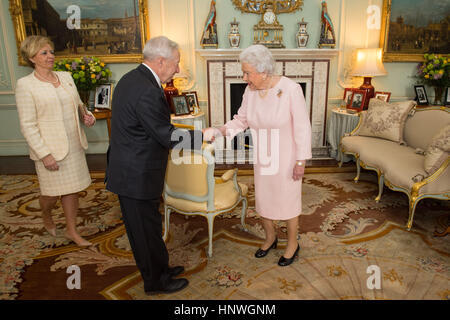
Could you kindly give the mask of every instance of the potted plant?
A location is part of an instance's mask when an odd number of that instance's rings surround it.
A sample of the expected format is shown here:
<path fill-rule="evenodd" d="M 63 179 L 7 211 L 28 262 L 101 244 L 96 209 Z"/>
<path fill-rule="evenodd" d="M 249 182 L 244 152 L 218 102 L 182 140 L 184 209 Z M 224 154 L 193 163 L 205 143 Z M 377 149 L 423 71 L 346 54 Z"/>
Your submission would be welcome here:
<path fill-rule="evenodd" d="M 57 71 L 65 71 L 70 72 L 81 98 L 85 105 L 89 106 L 89 99 L 91 91 L 101 84 L 107 83 L 111 75 L 111 71 L 107 68 L 105 63 L 101 62 L 97 57 L 83 57 L 81 58 L 60 60 L 55 63 L 54 70 Z"/>
<path fill-rule="evenodd" d="M 428 85 L 434 87 L 435 95 L 434 104 L 439 105 L 443 104 L 443 93 L 446 87 L 450 86 L 450 55 L 445 55 L 439 56 L 435 54 L 424 54 L 424 61 L 418 65 L 418 76 L 422 83 L 423 84 Z"/>

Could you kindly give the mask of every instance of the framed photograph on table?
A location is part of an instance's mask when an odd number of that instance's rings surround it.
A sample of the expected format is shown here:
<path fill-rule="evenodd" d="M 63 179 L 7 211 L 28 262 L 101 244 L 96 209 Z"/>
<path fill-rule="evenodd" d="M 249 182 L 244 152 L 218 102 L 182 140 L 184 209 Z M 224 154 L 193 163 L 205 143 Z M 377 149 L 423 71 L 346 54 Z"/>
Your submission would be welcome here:
<path fill-rule="evenodd" d="M 447 87 L 445 91 L 445 96 L 444 105 L 446 106 L 450 106 L 450 87 Z"/>
<path fill-rule="evenodd" d="M 391 92 L 384 92 L 376 91 L 375 94 L 374 98 L 380 99 L 381 100 L 385 102 L 389 102 L 390 96 L 391 96 Z"/>
<path fill-rule="evenodd" d="M 105 84 L 97 87 L 96 86 L 95 97 L 95 102 L 94 104 L 95 108 L 100 108 L 111 109 L 112 84 Z"/>
<path fill-rule="evenodd" d="M 414 87 L 416 95 L 416 100 L 419 106 L 420 105 L 428 105 L 429 103 L 424 85 L 415 85 Z"/>
<path fill-rule="evenodd" d="M 185 92 L 184 94 L 186 97 L 188 104 L 190 112 L 194 112 L 195 108 L 195 107 L 199 107 L 198 99 L 196 91 L 193 91 L 189 92 Z"/>
<path fill-rule="evenodd" d="M 347 108 L 353 110 L 359 111 L 363 111 L 366 98 L 366 95 L 367 91 L 358 89 L 353 89 L 353 92 L 351 101 L 349 105 L 347 105 Z"/>
<path fill-rule="evenodd" d="M 174 107 L 175 115 L 177 116 L 190 114 L 189 106 L 188 103 L 187 99 L 185 95 L 176 95 L 170 97 L 173 105 Z"/>
<path fill-rule="evenodd" d="M 344 104 L 347 108 L 349 106 L 352 100 L 353 92 L 354 88 L 345 88 L 344 93 L 343 102 L 343 106 Z"/>

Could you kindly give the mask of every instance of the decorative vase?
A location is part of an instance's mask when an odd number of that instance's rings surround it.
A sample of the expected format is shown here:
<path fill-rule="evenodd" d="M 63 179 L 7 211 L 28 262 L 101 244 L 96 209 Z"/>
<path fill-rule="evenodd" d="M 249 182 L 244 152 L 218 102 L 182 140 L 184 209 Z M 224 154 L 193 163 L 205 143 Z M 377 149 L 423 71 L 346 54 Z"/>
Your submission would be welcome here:
<path fill-rule="evenodd" d="M 445 87 L 439 86 L 435 87 L 434 88 L 435 93 L 434 100 L 433 104 L 436 105 L 443 105 L 443 95 Z"/>
<path fill-rule="evenodd" d="M 94 107 L 93 99 L 90 98 L 94 96 L 92 95 L 93 91 L 91 90 L 80 90 L 79 93 L 80 98 L 86 107 L 89 111 L 94 111 L 95 108 Z M 91 102 L 92 100 L 92 104 Z"/>
<path fill-rule="evenodd" d="M 179 95 L 178 89 L 174 86 L 173 78 L 170 81 L 166 83 L 166 85 L 164 89 L 164 93 L 167 101 L 171 110 L 171 113 L 175 113 L 175 109 L 173 104 L 172 101 L 171 96 L 174 96 Z"/>
<path fill-rule="evenodd" d="M 239 22 L 236 22 L 236 18 L 234 18 L 234 21 L 230 23 L 231 27 L 231 29 L 228 35 L 230 46 L 232 48 L 239 48 L 240 42 L 240 38 L 241 36 L 239 32 Z"/>
<path fill-rule="evenodd" d="M 302 18 L 302 21 L 298 23 L 299 26 L 299 30 L 296 36 L 297 36 L 297 45 L 299 48 L 306 47 L 309 37 L 309 35 L 306 30 L 307 22 L 304 22 L 304 18 Z"/>

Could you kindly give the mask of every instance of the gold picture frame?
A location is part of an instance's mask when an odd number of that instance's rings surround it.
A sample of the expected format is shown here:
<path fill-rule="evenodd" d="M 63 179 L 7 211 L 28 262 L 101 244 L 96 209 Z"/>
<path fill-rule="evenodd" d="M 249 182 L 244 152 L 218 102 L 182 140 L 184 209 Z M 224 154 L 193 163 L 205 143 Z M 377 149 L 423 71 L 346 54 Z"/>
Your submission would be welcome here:
<path fill-rule="evenodd" d="M 60 6 L 56 9 L 51 6 L 50 1 L 46 7 L 33 6 L 33 1 L 9 0 L 9 9 L 15 31 L 19 65 L 27 65 L 20 54 L 20 46 L 22 42 L 28 35 L 39 34 L 48 36 L 55 44 L 55 51 L 56 59 L 72 59 L 87 56 L 94 56 L 106 63 L 138 63 L 142 61 L 142 50 L 149 37 L 148 6 L 148 0 L 137 0 L 127 3 L 131 7 L 124 10 L 123 17 L 96 17 L 82 18 L 87 15 L 83 10 L 98 10 L 91 13 L 102 12 L 103 16 L 111 9 L 92 6 L 91 4 L 89 8 L 77 7 L 81 13 L 77 27 L 69 28 L 70 24 L 67 20 L 71 19 L 68 6 L 72 7 L 73 1 L 69 0 L 55 0 L 51 2 Z M 67 5 L 67 12 L 63 15 L 61 8 Z M 112 0 L 117 1 L 117 5 L 124 5 L 124 0 Z M 115 8 L 112 2 L 110 7 Z M 32 20 L 38 17 L 43 19 Z M 75 15 L 77 11 L 72 11 Z"/>
<path fill-rule="evenodd" d="M 417 44 L 417 49 L 418 53 L 409 53 L 402 49 L 405 45 L 403 42 L 396 39 L 389 39 L 391 24 L 392 3 L 393 1 L 397 4 L 396 9 L 399 5 L 398 1 L 405 1 L 403 0 L 383 0 L 382 19 L 380 38 L 380 47 L 383 48 L 383 61 L 388 62 L 420 62 L 424 61 L 423 55 L 426 51 L 425 46 L 420 43 Z M 398 18 L 404 21 L 404 27 L 399 33 L 401 36 L 403 31 L 405 38 L 411 35 L 415 37 L 420 29 L 418 26 L 413 25 L 409 25 L 406 19 L 404 10 L 400 10 L 402 14 Z M 416 8 L 417 12 L 421 10 L 414 3 L 421 0 L 413 0 L 412 2 L 408 0 L 403 4 L 406 6 Z M 421 12 L 433 13 L 433 12 L 437 14 L 433 7 L 428 6 L 426 11 Z M 396 50 L 392 48 L 395 44 L 394 41 L 398 41 L 398 46 Z M 442 45 L 435 36 L 435 41 L 438 42 L 432 46 Z M 426 30 L 428 38 L 430 36 L 428 30 Z M 400 28 L 399 22 L 395 22 Z M 424 1 L 421 1 L 422 4 L 426 5 Z M 448 52 L 444 52 L 443 54 L 448 54 Z M 422 47 L 424 50 L 420 51 Z M 439 53 L 438 51 L 433 53 Z"/>

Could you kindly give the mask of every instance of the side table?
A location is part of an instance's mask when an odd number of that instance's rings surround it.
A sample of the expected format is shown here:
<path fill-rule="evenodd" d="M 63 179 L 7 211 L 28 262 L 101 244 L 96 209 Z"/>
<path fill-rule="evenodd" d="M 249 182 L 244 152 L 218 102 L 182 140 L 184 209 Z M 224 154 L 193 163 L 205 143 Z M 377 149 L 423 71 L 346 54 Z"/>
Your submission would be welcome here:
<path fill-rule="evenodd" d="M 205 116 L 204 112 L 200 112 L 197 114 L 193 115 L 191 114 L 187 115 L 175 116 L 173 113 L 171 116 L 171 122 L 193 126 L 196 130 L 201 130 L 206 127 L 206 123 Z"/>
<path fill-rule="evenodd" d="M 110 109 L 97 109 L 97 108 L 93 111 L 91 111 L 94 116 L 96 120 L 106 120 L 107 122 L 108 133 L 108 137 L 110 140 L 111 132 L 111 117 L 112 113 Z"/>
<path fill-rule="evenodd" d="M 330 156 L 336 159 L 339 163 L 346 162 L 352 160 L 353 157 L 342 154 L 340 147 L 340 141 L 344 134 L 352 131 L 357 125 L 359 121 L 359 113 L 351 114 L 353 113 L 348 113 L 346 109 L 334 108 L 331 113 L 329 118 L 327 132 L 327 140 L 331 147 Z"/>

